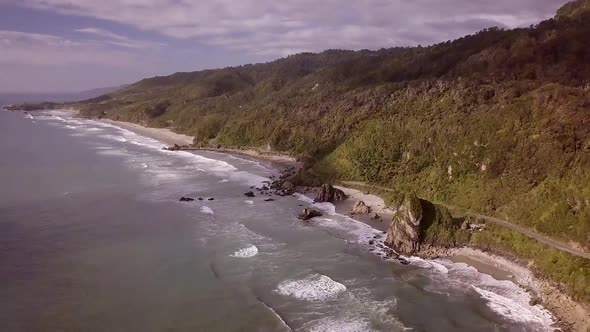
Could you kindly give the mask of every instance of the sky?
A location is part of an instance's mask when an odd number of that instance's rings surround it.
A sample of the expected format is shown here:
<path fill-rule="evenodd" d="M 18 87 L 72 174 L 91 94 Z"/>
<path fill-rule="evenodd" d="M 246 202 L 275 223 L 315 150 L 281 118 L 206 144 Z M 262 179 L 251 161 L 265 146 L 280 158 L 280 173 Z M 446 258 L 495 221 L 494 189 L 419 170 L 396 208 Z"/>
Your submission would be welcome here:
<path fill-rule="evenodd" d="M 490 27 L 512 28 L 532 25 L 550 17 L 568 0 L 0 0 L 0 92 L 70 92 L 132 83 L 146 77 L 259 62 L 265 62 L 299 52 L 317 52 L 327 49 L 377 49 L 398 46 L 428 45 L 457 38 Z"/>

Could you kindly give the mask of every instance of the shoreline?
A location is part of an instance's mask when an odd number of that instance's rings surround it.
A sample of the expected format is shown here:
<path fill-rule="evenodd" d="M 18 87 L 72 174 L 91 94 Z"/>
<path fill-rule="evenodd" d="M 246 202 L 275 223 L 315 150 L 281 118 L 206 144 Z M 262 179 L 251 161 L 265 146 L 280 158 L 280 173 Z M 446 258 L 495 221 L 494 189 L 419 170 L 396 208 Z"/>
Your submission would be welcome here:
<path fill-rule="evenodd" d="M 100 121 L 134 132 L 143 136 L 157 140 L 168 145 L 193 145 L 193 137 L 183 134 L 177 133 L 167 128 L 159 128 L 147 127 L 137 124 L 128 122 L 118 121 L 107 119 L 101 119 Z M 244 157 L 258 161 L 264 161 L 280 167 L 294 167 L 297 169 L 303 165 L 292 157 L 286 155 L 275 153 L 262 153 L 253 149 L 246 149 L 242 150 L 222 148 L 201 148 L 194 151 L 205 151 L 235 155 Z"/>
<path fill-rule="evenodd" d="M 565 331 L 590 331 L 590 310 L 583 305 L 575 301 L 548 282 L 535 277 L 530 269 L 524 265 L 497 255 L 492 254 L 475 249 L 466 247 L 438 250 L 434 248 L 435 253 L 445 253 L 441 257 L 456 263 L 463 263 L 473 267 L 481 273 L 489 275 L 498 280 L 508 280 L 531 293 L 532 302 L 542 304 L 544 308 L 551 312 L 556 321 L 555 325 Z M 350 217 L 381 231 L 385 231 L 389 228 L 392 217 L 395 211 L 387 206 L 381 197 L 354 189 L 335 185 L 348 196 L 347 200 L 335 204 L 337 213 L 348 215 L 355 202 L 363 200 L 373 211 L 368 215 L 356 215 Z M 193 137 L 176 133 L 166 128 L 152 128 L 133 123 L 102 119 L 102 121 L 170 145 L 191 145 Z M 298 162 L 292 157 L 281 155 L 264 155 L 252 149 L 246 150 L 222 149 L 211 148 L 200 150 L 220 153 L 233 154 L 253 159 L 257 161 L 269 162 L 279 167 L 298 166 Z M 379 222 L 371 219 L 373 213 L 378 213 L 382 218 Z M 428 258 L 430 251 L 417 256 Z"/>

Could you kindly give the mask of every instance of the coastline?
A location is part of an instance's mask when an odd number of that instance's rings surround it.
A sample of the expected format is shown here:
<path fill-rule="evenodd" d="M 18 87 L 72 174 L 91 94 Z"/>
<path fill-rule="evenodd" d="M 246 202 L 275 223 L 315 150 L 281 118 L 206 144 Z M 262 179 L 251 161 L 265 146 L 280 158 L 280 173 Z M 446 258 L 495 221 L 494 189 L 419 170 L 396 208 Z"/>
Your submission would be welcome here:
<path fill-rule="evenodd" d="M 549 282 L 536 278 L 528 267 L 502 257 L 471 248 L 456 248 L 439 250 L 435 248 L 426 251 L 420 256 L 426 258 L 437 256 L 444 258 L 456 263 L 463 263 L 473 267 L 481 273 L 489 275 L 498 280 L 508 280 L 530 292 L 534 303 L 540 303 L 554 315 L 557 325 L 564 331 L 590 331 L 590 310 L 583 305 L 574 301 Z M 372 220 L 369 215 L 354 215 L 353 219 L 367 224 L 374 228 L 385 231 L 389 228 L 390 222 L 395 211 L 387 206 L 383 199 L 377 196 L 354 189 L 340 186 L 335 186 L 342 191 L 350 198 L 336 205 L 336 212 L 348 215 L 353 205 L 358 201 L 362 200 L 376 213 L 382 217 L 381 221 Z M 100 120 L 105 122 L 170 145 L 192 145 L 192 137 L 176 133 L 169 129 L 163 128 L 151 128 L 132 123 L 110 120 Z M 282 155 L 262 154 L 255 150 L 217 149 L 212 148 L 202 150 L 222 153 L 235 154 L 260 161 L 269 162 L 285 167 L 299 165 L 294 158 Z"/>
<path fill-rule="evenodd" d="M 186 135 L 177 133 L 167 128 L 158 128 L 146 127 L 138 124 L 107 119 L 101 119 L 100 121 L 123 128 L 141 135 L 150 138 L 160 141 L 168 145 L 193 145 L 193 137 Z M 199 151 L 206 151 L 236 155 L 254 159 L 260 161 L 268 162 L 281 167 L 292 167 L 299 168 L 303 165 L 292 157 L 286 155 L 275 153 L 262 153 L 253 149 L 246 149 L 242 150 L 222 148 L 200 148 Z"/>

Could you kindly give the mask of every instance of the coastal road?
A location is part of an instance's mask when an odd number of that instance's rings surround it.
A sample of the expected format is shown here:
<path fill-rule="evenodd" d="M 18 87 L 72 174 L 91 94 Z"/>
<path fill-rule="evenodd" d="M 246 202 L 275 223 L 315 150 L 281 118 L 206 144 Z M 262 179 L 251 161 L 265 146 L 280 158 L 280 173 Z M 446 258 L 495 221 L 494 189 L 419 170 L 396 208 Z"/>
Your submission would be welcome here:
<path fill-rule="evenodd" d="M 566 252 L 579 257 L 590 259 L 590 253 L 574 248 L 567 244 L 550 238 L 539 233 L 515 224 L 505 220 L 472 212 L 459 207 L 439 202 L 435 202 L 435 203 L 446 207 L 453 210 L 458 210 L 467 215 L 479 218 L 510 229 L 561 251 Z M 357 186 L 375 188 L 386 191 L 393 191 L 392 189 L 380 186 L 368 184 L 364 182 L 350 181 L 343 181 L 343 185 Z"/>

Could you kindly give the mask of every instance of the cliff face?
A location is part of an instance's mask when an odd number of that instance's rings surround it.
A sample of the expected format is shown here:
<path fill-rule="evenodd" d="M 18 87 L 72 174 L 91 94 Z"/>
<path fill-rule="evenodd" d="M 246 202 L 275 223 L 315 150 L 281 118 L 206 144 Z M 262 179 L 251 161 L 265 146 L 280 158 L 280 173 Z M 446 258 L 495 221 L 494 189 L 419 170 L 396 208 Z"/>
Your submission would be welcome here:
<path fill-rule="evenodd" d="M 421 224 L 423 215 L 422 214 L 422 205 L 420 199 L 413 195 L 407 195 L 403 203 L 396 212 L 393 218 L 390 228 L 387 233 L 385 244 L 400 254 L 410 255 L 415 253 L 420 249 L 421 233 L 422 233 Z"/>
<path fill-rule="evenodd" d="M 421 254 L 431 255 L 431 253 L 440 249 L 451 248 L 468 244 L 471 237 L 471 233 L 467 227 L 461 227 L 462 223 L 466 222 L 462 219 L 454 219 L 448 210 L 443 207 L 439 206 L 427 201 L 420 199 L 414 195 L 406 195 L 405 199 L 396 212 L 393 218 L 390 228 L 388 229 L 385 244 L 398 253 L 406 255 Z"/>

